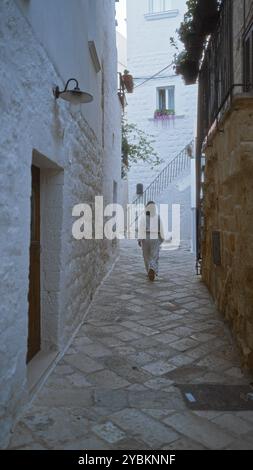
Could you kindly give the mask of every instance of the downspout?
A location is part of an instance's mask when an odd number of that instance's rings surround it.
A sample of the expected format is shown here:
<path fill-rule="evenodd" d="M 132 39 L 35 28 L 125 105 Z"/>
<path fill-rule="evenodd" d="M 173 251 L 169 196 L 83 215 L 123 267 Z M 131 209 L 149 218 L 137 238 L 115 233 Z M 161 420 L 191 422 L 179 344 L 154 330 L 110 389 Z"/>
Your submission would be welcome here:
<path fill-rule="evenodd" d="M 246 0 L 244 0 L 243 7 L 244 22 L 244 32 L 245 34 L 246 24 Z"/>
<path fill-rule="evenodd" d="M 198 98 L 198 108 L 197 129 L 197 133 L 195 150 L 196 152 L 195 157 L 196 171 L 196 204 L 196 274 L 200 274 L 201 256 L 201 202 L 200 198 L 201 182 L 201 157 L 202 153 L 201 126 L 202 117 L 201 108 L 202 110 L 201 101 L 203 98 L 202 82 L 201 77 L 201 72 L 199 77 Z"/>

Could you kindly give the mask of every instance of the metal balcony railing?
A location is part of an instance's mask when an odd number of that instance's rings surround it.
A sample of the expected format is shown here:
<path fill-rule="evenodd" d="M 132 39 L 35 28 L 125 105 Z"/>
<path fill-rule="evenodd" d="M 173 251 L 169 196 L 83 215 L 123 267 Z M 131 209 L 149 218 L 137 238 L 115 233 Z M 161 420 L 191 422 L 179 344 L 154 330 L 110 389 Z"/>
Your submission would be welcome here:
<path fill-rule="evenodd" d="M 182 173 L 185 169 L 190 167 L 190 162 L 193 151 L 193 141 L 191 141 L 176 157 L 171 160 L 168 164 L 158 175 L 142 194 L 135 199 L 132 204 L 136 205 L 142 204 L 146 204 L 150 201 L 154 201 L 158 195 L 162 193 L 170 184 L 174 180 Z"/>
<path fill-rule="evenodd" d="M 233 91 L 233 3 L 229 0 L 223 0 L 221 5 L 219 19 L 216 30 L 211 36 L 207 47 L 205 51 L 204 58 L 199 76 L 199 89 L 200 101 L 199 105 L 200 123 L 200 137 L 202 144 L 211 126 L 218 116 Z"/>

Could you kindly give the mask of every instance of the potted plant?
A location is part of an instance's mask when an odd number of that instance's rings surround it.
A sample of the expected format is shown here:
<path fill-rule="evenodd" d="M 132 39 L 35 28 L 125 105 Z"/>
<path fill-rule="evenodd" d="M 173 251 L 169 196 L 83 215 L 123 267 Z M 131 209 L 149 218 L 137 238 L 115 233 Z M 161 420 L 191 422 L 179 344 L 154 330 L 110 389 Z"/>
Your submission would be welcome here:
<path fill-rule="evenodd" d="M 187 52 L 188 51 L 183 51 L 175 57 L 175 71 L 177 75 L 182 75 L 186 84 L 188 85 L 196 83 L 197 75 L 198 77 L 199 67 L 199 62 L 198 60 L 194 60 Z"/>
<path fill-rule="evenodd" d="M 162 119 L 160 120 L 166 119 L 170 119 L 170 117 L 175 115 L 175 111 L 172 109 L 162 109 L 164 110 L 157 109 L 154 114 L 154 119 Z"/>
<path fill-rule="evenodd" d="M 184 22 L 182 22 L 178 31 L 179 35 L 181 41 L 185 44 L 184 37 L 190 30 L 200 36 L 206 36 L 210 34 L 215 30 L 219 16 L 219 12 L 221 3 L 221 0 L 206 0 L 205 2 L 198 0 L 187 0 L 188 11 L 184 16 Z"/>
<path fill-rule="evenodd" d="M 215 30 L 219 19 L 220 11 L 220 0 L 209 0 L 204 5 L 200 1 L 198 4 L 195 11 L 195 22 L 200 33 L 205 36 L 212 34 Z"/>
<path fill-rule="evenodd" d="M 196 24 L 195 20 L 191 19 L 186 21 L 181 23 L 180 27 L 177 31 L 178 36 L 180 40 L 184 45 L 187 52 L 192 55 L 199 57 L 202 49 L 205 36 L 203 34 L 198 28 L 197 24 Z"/>
<path fill-rule="evenodd" d="M 129 72 L 128 70 L 124 70 L 124 74 L 122 76 L 122 80 L 125 87 L 128 93 L 133 93 L 134 86 L 133 77 Z"/>

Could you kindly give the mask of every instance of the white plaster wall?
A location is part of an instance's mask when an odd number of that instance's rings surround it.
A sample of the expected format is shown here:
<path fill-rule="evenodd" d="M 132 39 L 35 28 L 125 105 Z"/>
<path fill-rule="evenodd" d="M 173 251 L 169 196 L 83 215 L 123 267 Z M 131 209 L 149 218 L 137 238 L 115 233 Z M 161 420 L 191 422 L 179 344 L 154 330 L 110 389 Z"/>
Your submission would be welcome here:
<path fill-rule="evenodd" d="M 127 112 L 129 122 L 135 123 L 143 130 L 149 134 L 153 135 L 155 140 L 154 147 L 163 162 L 160 166 L 151 170 L 150 165 L 140 163 L 133 165 L 129 173 L 129 193 L 130 201 L 134 199 L 137 183 L 144 183 L 144 190 L 172 158 L 176 155 L 193 139 L 194 135 L 196 116 L 196 107 L 197 85 L 185 86 L 181 77 L 175 75 L 172 67 L 161 73 L 167 77 L 151 80 L 142 86 L 135 88 L 134 93 L 127 96 L 128 105 Z M 127 0 L 127 28 L 128 68 L 135 78 L 142 78 L 134 81 L 137 87 L 143 80 L 161 70 L 172 62 L 175 50 L 170 44 L 170 36 L 176 37 L 175 31 L 179 26 L 186 8 L 186 0 L 172 0 L 172 8 L 178 10 L 178 14 L 174 17 L 161 19 L 149 22 L 144 16 L 148 11 L 148 0 Z M 175 85 L 175 99 L 176 117 L 167 124 L 154 121 L 153 117 L 157 104 L 156 87 Z"/>
<path fill-rule="evenodd" d="M 111 252 L 103 241 L 75 241 L 72 237 L 72 206 L 81 202 L 93 202 L 95 195 L 103 194 L 105 182 L 109 185 L 105 197 L 112 202 L 112 180 L 120 181 L 120 107 L 117 95 L 117 65 L 114 8 L 114 0 L 103 0 L 97 9 L 96 26 L 98 48 L 104 68 L 104 119 L 102 119 L 102 77 L 95 75 L 87 52 L 88 1 L 68 2 L 58 2 L 18 1 L 21 11 L 17 8 L 16 3 L 10 0 L 2 0 L 0 4 L 0 78 L 1 82 L 0 97 L 1 129 L 0 135 L 1 221 L 1 256 L 0 273 L 1 277 L 0 356 L 0 448 L 8 443 L 9 432 L 27 396 L 26 367 L 28 311 L 30 219 L 31 167 L 33 157 L 41 168 L 42 214 L 42 310 L 44 314 L 42 327 L 43 347 L 61 350 L 81 320 L 90 301 L 107 268 L 106 261 L 110 261 Z M 62 100 L 55 102 L 52 95 L 53 83 L 63 84 L 71 75 L 79 78 L 81 87 L 95 94 L 95 102 L 74 110 Z M 27 16 L 29 23 L 21 12 Z"/>
<path fill-rule="evenodd" d="M 118 31 L 116 31 L 117 57 L 118 55 L 118 72 L 123 74 L 125 69 L 127 69 L 127 38 Z M 118 190 L 118 203 L 121 204 L 124 209 L 124 219 L 125 231 L 127 224 L 127 206 L 129 197 L 128 192 L 128 181 L 127 176 L 125 179 L 121 179 L 120 187 Z M 122 108 L 122 114 L 125 112 Z"/>
<path fill-rule="evenodd" d="M 94 130 L 99 140 L 101 140 L 101 116 L 99 116 L 100 104 L 100 96 L 101 74 L 97 74 L 92 64 L 88 46 L 88 40 L 94 40 L 96 44 L 98 55 L 100 59 L 103 52 L 103 29 L 102 24 L 107 21 L 108 16 L 112 14 L 112 0 L 76 0 L 72 1 L 66 0 L 31 0 L 16 0 L 32 26 L 35 35 L 46 50 L 56 70 L 62 78 L 64 84 L 70 78 L 75 77 L 79 82 L 80 88 L 93 94 L 94 98 L 94 102 L 82 107 L 82 114 L 89 124 Z M 113 14 L 114 12 L 114 1 L 113 3 Z"/>
<path fill-rule="evenodd" d="M 168 213 L 169 215 L 168 220 L 169 224 L 168 231 L 171 232 L 172 230 L 172 205 L 175 204 L 180 205 L 180 246 L 189 249 L 191 248 L 191 239 L 192 235 L 191 228 L 191 212 L 190 208 L 191 200 L 191 182 L 190 167 L 183 171 L 179 178 L 175 179 L 168 187 L 168 188 L 159 195 L 156 199 L 157 204 L 168 204 Z"/>
<path fill-rule="evenodd" d="M 124 71 L 127 67 L 127 39 L 121 33 L 117 31 L 116 36 L 117 47 L 118 55 L 118 71 L 122 73 L 122 75 Z"/>

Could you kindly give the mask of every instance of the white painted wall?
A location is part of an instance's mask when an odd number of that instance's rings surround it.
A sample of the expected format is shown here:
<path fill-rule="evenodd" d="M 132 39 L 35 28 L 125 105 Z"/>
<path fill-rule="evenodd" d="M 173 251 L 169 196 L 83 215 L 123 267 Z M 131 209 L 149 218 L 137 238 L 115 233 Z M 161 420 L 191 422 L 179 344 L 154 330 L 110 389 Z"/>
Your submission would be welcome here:
<path fill-rule="evenodd" d="M 118 26 L 116 32 L 116 39 L 118 59 L 118 72 L 123 74 L 125 69 L 127 69 L 127 38 L 119 31 L 122 31 L 122 22 L 125 23 L 125 0 L 123 1 L 118 2 L 118 5 L 116 9 L 117 13 Z M 121 180 L 121 184 L 120 185 L 118 203 L 122 205 L 124 209 L 125 218 L 124 223 L 125 221 L 125 230 L 127 225 L 127 206 L 129 197 L 128 192 L 128 181 L 127 177 Z M 122 108 L 122 114 L 125 112 Z"/>
<path fill-rule="evenodd" d="M 170 36 L 176 37 L 175 31 L 179 26 L 186 8 L 186 0 L 172 0 L 171 5 L 172 10 L 164 17 L 152 19 L 146 16 L 148 12 L 149 0 L 127 0 L 127 36 L 128 58 L 128 68 L 134 77 L 136 77 L 134 94 L 127 97 L 128 104 L 127 111 L 129 122 L 134 122 L 144 131 L 154 136 L 155 142 L 154 146 L 163 162 L 160 166 L 153 170 L 150 169 L 150 165 L 139 163 L 132 166 L 129 175 L 130 200 L 134 199 L 137 183 L 143 183 L 145 188 L 152 182 L 156 174 L 160 172 L 172 158 L 176 155 L 193 139 L 194 135 L 196 116 L 196 103 L 197 85 L 185 86 L 181 77 L 176 76 L 172 66 L 160 75 L 166 77 L 148 81 L 144 86 L 137 87 L 146 78 L 161 70 L 172 62 L 175 50 L 170 44 Z M 175 98 L 176 116 L 167 125 L 153 120 L 154 111 L 157 107 L 157 98 L 156 87 L 175 85 Z"/>
<path fill-rule="evenodd" d="M 127 0 L 116 0 L 115 4 L 116 8 L 116 14 L 117 26 L 116 31 L 120 33 L 125 37 L 126 37 L 126 4 Z"/>
<path fill-rule="evenodd" d="M 1 86 L 0 95 L 0 108 L 1 120 L 0 143 L 1 258 L 0 269 L 1 282 L 0 351 L 0 448 L 8 443 L 10 429 L 27 398 L 27 375 L 26 356 L 27 350 L 30 224 L 31 163 L 41 167 L 41 275 L 42 351 L 62 351 L 71 336 L 80 323 L 99 283 L 116 253 L 114 248 L 101 241 L 75 241 L 72 236 L 72 207 L 79 203 L 93 203 L 95 195 L 104 194 L 108 202 L 112 202 L 114 180 L 120 188 L 120 124 L 121 110 L 117 94 L 117 61 L 115 27 L 115 0 L 80 0 L 71 2 L 62 0 L 49 1 L 5 0 L 0 3 L 0 28 L 1 34 L 0 67 Z M 81 87 L 94 95 L 94 102 L 74 109 L 62 100 L 55 101 L 52 94 L 53 83 L 63 85 L 69 77 L 78 78 Z M 103 68 L 103 73 L 96 74 L 87 48 L 87 41 L 92 32 Z"/>
<path fill-rule="evenodd" d="M 30 1 L 24 0 L 16 0 L 32 26 L 35 35 L 45 49 L 51 61 L 62 79 L 62 84 L 65 84 L 68 78 L 75 77 L 79 82 L 80 88 L 93 94 L 94 98 L 94 102 L 82 107 L 82 113 L 96 133 L 97 137 L 101 140 L 101 122 L 98 118 L 100 106 L 100 100 L 101 74 L 96 73 L 91 61 L 88 46 L 88 40 L 91 39 L 95 41 L 100 59 L 103 51 L 103 28 L 98 28 L 108 16 L 106 9 L 109 1 L 87 0 L 70 1 L 68 0 L 34 0 Z M 113 17 L 110 21 L 114 21 Z"/>
<path fill-rule="evenodd" d="M 120 33 L 117 30 L 116 37 L 117 46 L 118 56 L 118 71 L 122 73 L 122 75 L 124 71 L 127 67 L 127 42 L 126 37 L 125 37 Z"/>

